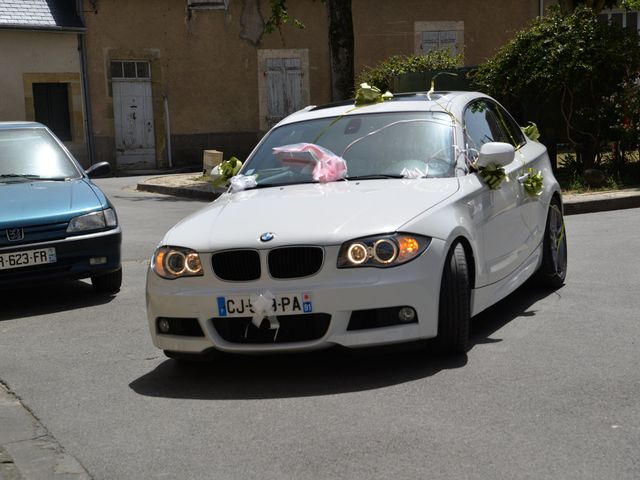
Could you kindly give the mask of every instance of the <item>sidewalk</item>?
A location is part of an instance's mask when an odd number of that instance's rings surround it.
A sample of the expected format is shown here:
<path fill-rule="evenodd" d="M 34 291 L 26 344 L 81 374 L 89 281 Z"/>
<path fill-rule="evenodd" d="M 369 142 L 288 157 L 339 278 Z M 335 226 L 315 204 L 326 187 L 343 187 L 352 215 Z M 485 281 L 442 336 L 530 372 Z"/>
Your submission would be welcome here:
<path fill-rule="evenodd" d="M 640 207 L 640 188 L 615 191 L 574 194 L 564 194 L 563 198 L 565 215 L 579 214 Z M 137 190 L 212 201 L 225 189 L 214 189 L 209 182 L 200 179 L 200 173 L 194 172 L 192 173 L 184 173 L 154 177 L 138 183 Z"/>
<path fill-rule="evenodd" d="M 64 452 L 62 448 L 39 421 L 21 401 L 0 382 L 0 452 L 0 480 L 91 480 L 90 476 L 77 460 Z"/>

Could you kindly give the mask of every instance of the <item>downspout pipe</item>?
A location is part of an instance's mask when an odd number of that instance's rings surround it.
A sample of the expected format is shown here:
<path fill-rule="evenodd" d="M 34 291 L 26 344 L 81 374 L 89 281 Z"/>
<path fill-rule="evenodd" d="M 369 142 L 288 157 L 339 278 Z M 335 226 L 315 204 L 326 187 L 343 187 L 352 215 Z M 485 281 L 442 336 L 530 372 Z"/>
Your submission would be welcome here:
<path fill-rule="evenodd" d="M 170 118 L 169 111 L 169 107 L 168 96 L 164 95 L 163 99 L 165 119 L 166 133 L 167 154 L 168 168 L 171 169 L 172 167 L 171 138 Z"/>
<path fill-rule="evenodd" d="M 539 16 L 541 19 L 544 15 L 544 0 L 539 0 Z"/>
<path fill-rule="evenodd" d="M 89 93 L 89 87 L 87 61 L 86 44 L 86 29 L 85 32 L 78 34 L 78 46 L 80 55 L 81 71 L 84 109 L 85 137 L 87 144 L 90 165 L 93 165 L 95 160 L 95 150 L 92 126 L 92 116 L 91 103 Z M 83 0 L 78 0 L 76 4 L 79 16 L 83 24 L 86 28 Z"/>

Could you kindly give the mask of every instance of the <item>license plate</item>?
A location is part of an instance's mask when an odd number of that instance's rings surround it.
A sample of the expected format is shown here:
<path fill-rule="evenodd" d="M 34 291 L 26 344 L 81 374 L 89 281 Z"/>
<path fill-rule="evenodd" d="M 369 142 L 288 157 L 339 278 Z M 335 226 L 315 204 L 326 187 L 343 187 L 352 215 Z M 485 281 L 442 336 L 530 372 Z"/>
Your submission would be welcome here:
<path fill-rule="evenodd" d="M 48 248 L 0 254 L 0 270 L 7 269 L 11 269 L 36 265 L 54 263 L 57 261 L 55 248 Z"/>
<path fill-rule="evenodd" d="M 313 309 L 312 305 L 311 294 L 307 293 L 297 293 L 293 294 L 282 294 L 274 295 L 271 306 L 273 315 L 288 315 L 306 313 L 312 313 Z M 251 317 L 254 313 L 251 302 L 251 296 L 226 296 L 217 298 L 218 317 Z"/>

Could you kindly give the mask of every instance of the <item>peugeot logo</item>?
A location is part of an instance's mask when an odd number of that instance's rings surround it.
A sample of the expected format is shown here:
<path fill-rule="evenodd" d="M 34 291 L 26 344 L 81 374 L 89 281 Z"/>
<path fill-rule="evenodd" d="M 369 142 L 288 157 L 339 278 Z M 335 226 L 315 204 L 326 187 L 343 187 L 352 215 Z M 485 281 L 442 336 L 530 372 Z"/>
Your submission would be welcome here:
<path fill-rule="evenodd" d="M 8 240 L 11 241 L 19 241 L 24 239 L 24 233 L 22 228 L 9 228 L 7 229 L 6 230 L 6 235 Z"/>
<path fill-rule="evenodd" d="M 272 240 L 275 236 L 275 234 L 271 232 L 265 232 L 260 236 L 260 240 L 263 242 L 267 242 Z"/>

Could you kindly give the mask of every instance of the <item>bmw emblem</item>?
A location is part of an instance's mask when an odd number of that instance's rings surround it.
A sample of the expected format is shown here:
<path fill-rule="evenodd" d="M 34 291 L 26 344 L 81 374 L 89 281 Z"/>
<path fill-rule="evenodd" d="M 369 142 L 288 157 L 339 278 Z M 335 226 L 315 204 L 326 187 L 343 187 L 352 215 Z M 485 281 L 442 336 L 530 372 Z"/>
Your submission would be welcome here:
<path fill-rule="evenodd" d="M 268 242 L 272 240 L 275 236 L 275 234 L 271 232 L 265 232 L 260 236 L 260 240 L 263 242 Z"/>

